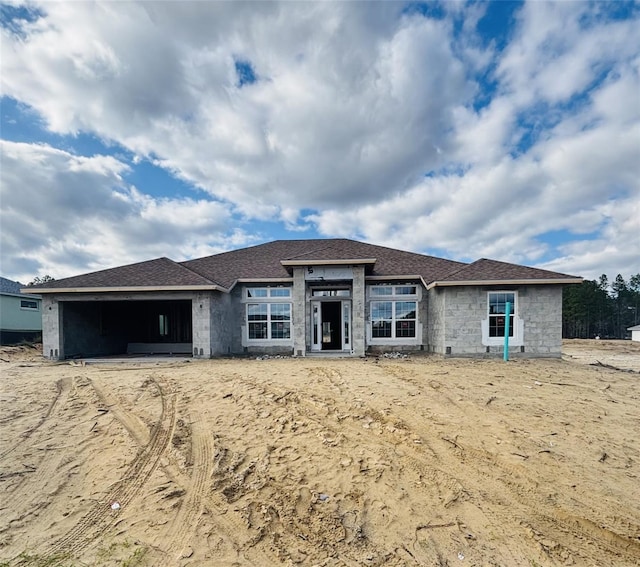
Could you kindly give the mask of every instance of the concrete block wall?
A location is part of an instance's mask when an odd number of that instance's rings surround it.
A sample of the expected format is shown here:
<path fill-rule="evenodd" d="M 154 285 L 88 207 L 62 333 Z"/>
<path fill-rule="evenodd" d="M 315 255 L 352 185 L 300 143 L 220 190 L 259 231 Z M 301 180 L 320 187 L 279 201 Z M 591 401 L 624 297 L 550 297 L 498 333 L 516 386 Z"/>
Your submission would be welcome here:
<path fill-rule="evenodd" d="M 351 328 L 353 354 L 357 356 L 364 356 L 366 348 L 366 327 L 365 312 L 366 296 L 365 273 L 364 266 L 354 266 L 353 271 L 352 299 Z"/>
<path fill-rule="evenodd" d="M 234 307 L 233 297 L 229 293 L 213 292 L 211 298 L 211 356 L 222 356 L 232 354 L 234 345 L 241 342 L 241 327 L 234 324 L 234 315 L 233 311 Z"/>
<path fill-rule="evenodd" d="M 519 295 L 520 309 L 525 320 L 525 350 L 533 355 L 544 356 L 561 356 L 562 344 L 562 286 L 556 285 L 542 285 L 540 286 L 530 286 L 522 291 Z"/>
<path fill-rule="evenodd" d="M 445 316 L 446 296 L 445 290 L 441 288 L 432 288 L 425 294 L 428 296 L 427 307 L 426 330 L 427 338 L 426 343 L 428 352 L 445 355 L 445 326 L 446 320 Z"/>
<path fill-rule="evenodd" d="M 475 354 L 486 353 L 486 348 L 482 342 L 482 332 L 481 321 L 487 318 L 487 289 L 479 287 L 451 287 L 442 289 L 445 299 L 444 316 L 445 320 L 444 339 L 443 347 L 446 355 L 448 346 L 452 355 Z"/>
<path fill-rule="evenodd" d="M 209 358 L 212 354 L 212 298 L 210 292 L 200 292 L 195 294 L 192 300 L 192 345 L 194 358 Z"/>
<path fill-rule="evenodd" d="M 53 360 L 63 360 L 65 355 L 62 338 L 63 310 L 62 305 L 55 296 L 44 295 L 42 300 L 43 352 L 44 357 Z"/>
<path fill-rule="evenodd" d="M 305 356 L 307 349 L 307 345 L 311 345 L 309 325 L 306 324 L 311 315 L 307 312 L 308 304 L 306 297 L 305 267 L 295 267 L 293 271 L 292 310 L 293 337 L 294 341 L 293 352 L 295 356 Z"/>
<path fill-rule="evenodd" d="M 433 341 L 430 351 L 440 354 L 455 356 L 498 356 L 503 354 L 503 345 L 483 345 L 482 321 L 487 319 L 487 292 L 493 289 L 477 286 L 443 287 L 439 292 L 431 294 L 430 310 Z M 513 290 L 518 292 L 518 310 L 516 324 L 521 325 L 521 338 L 519 343 L 512 342 L 509 349 L 510 355 L 529 357 L 553 357 L 561 355 L 562 333 L 562 286 L 546 285 L 536 286 L 521 286 Z M 495 289 L 501 291 L 506 288 Z"/>

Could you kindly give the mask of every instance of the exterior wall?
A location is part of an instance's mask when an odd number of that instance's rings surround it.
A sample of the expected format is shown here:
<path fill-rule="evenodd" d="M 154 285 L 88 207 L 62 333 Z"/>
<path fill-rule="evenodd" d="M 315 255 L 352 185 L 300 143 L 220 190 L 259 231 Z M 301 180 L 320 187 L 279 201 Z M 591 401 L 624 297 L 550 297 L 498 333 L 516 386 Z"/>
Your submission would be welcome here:
<path fill-rule="evenodd" d="M 234 327 L 232 323 L 232 316 L 233 302 L 230 294 L 219 292 L 207 292 L 196 293 L 192 301 L 192 314 L 193 354 L 194 358 L 208 358 L 227 355 L 237 351 L 233 349 L 234 341 Z M 239 335 L 239 329 L 235 334 Z"/>
<path fill-rule="evenodd" d="M 300 326 L 298 322 L 297 314 L 299 310 L 296 308 L 295 297 L 296 292 L 294 288 L 291 297 L 282 301 L 292 304 L 291 322 L 292 328 L 292 338 L 274 341 L 269 344 L 249 343 L 246 314 L 246 304 L 243 297 L 244 289 L 248 287 L 270 287 L 269 283 L 257 283 L 237 285 L 230 294 L 228 313 L 226 320 L 228 322 L 225 334 L 230 344 L 230 354 L 237 355 L 294 355 L 294 346 L 296 338 L 296 333 Z M 271 300 L 265 299 L 265 302 L 278 303 L 276 299 Z M 304 329 L 304 321 L 301 325 Z"/>
<path fill-rule="evenodd" d="M 427 321 L 427 348 L 430 353 L 445 355 L 446 303 L 446 294 L 444 289 L 435 287 L 427 292 L 428 300 L 427 306 L 428 310 Z"/>
<path fill-rule="evenodd" d="M 41 298 L 28 295 L 21 296 L 16 294 L 0 294 L 0 344 L 15 344 L 23 340 L 27 340 L 31 341 L 40 339 L 42 328 L 42 303 Z M 37 304 L 37 309 L 26 309 L 20 306 L 22 300 L 35 301 Z"/>
<path fill-rule="evenodd" d="M 212 292 L 211 297 L 211 310 L 210 325 L 211 329 L 210 342 L 210 356 L 220 356 L 232 354 L 234 341 L 240 336 L 240 327 L 232 325 L 232 313 L 233 307 L 231 294 L 219 292 Z"/>
<path fill-rule="evenodd" d="M 42 331 L 42 322 L 41 299 L 28 295 L 22 296 L 1 294 L 0 297 L 0 329 L 4 330 L 19 331 Z M 38 306 L 38 310 L 32 310 L 21 308 L 21 300 L 37 301 Z"/>
<path fill-rule="evenodd" d="M 364 356 L 366 347 L 366 324 L 365 315 L 366 293 L 364 266 L 354 266 L 353 276 L 352 297 L 351 324 L 352 344 L 353 354 L 357 356 Z"/>
<path fill-rule="evenodd" d="M 380 353 L 396 351 L 403 352 L 411 352 L 428 350 L 428 346 L 430 337 L 430 326 L 429 299 L 425 289 L 419 282 L 412 282 L 406 285 L 416 286 L 417 290 L 417 308 L 416 337 L 408 340 L 404 343 L 402 339 L 373 340 L 371 326 L 371 301 L 378 301 L 388 299 L 394 301 L 398 301 L 404 299 L 400 296 L 395 296 L 391 298 L 386 298 L 383 296 L 375 298 L 368 296 L 366 303 L 364 322 L 366 337 L 366 351 L 370 353 Z M 380 281 L 368 282 L 368 286 L 385 283 Z M 409 301 L 414 301 L 415 296 L 411 296 L 405 299 Z M 396 282 L 392 285 L 403 285 L 404 282 Z"/>
<path fill-rule="evenodd" d="M 293 284 L 292 299 L 293 337 L 294 341 L 293 352 L 296 356 L 304 356 L 307 351 L 307 346 L 311 344 L 311 339 L 309 326 L 306 322 L 310 320 L 310 307 L 306 297 L 305 267 L 294 267 L 293 272 L 294 281 Z"/>
<path fill-rule="evenodd" d="M 440 291 L 430 290 L 431 296 L 432 331 L 433 341 L 431 351 L 448 356 L 497 356 L 503 354 L 504 348 L 501 339 L 493 339 L 489 344 L 483 337 L 482 327 L 487 322 L 487 292 L 492 291 L 504 291 L 504 287 L 492 288 L 475 286 L 463 287 L 444 287 Z M 562 287 L 554 285 L 539 285 L 537 286 L 522 286 L 508 291 L 516 291 L 518 306 L 515 325 L 519 325 L 516 338 L 510 339 L 509 346 L 510 356 L 541 357 L 557 357 L 561 355 L 562 333 Z"/>
<path fill-rule="evenodd" d="M 63 315 L 63 308 L 55 296 L 44 295 L 42 302 L 43 347 L 43 357 L 53 360 L 60 360 L 64 359 L 64 346 L 62 341 Z"/>

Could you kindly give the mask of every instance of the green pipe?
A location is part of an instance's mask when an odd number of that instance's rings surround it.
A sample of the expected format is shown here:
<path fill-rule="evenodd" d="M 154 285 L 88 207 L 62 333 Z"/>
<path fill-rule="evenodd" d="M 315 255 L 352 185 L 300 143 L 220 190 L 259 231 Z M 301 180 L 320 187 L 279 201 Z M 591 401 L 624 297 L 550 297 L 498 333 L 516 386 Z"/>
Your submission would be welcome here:
<path fill-rule="evenodd" d="M 505 314 L 505 325 L 504 348 L 504 361 L 509 361 L 509 335 L 510 325 L 511 303 L 506 301 Z"/>

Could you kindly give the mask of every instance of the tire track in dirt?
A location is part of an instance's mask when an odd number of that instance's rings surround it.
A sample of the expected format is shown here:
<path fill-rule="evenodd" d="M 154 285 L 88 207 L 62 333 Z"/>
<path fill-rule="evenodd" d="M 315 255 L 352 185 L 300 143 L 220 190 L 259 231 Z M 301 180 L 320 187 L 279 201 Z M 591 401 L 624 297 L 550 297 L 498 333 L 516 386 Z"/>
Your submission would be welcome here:
<path fill-rule="evenodd" d="M 6 449 L 0 452 L 0 460 L 11 453 L 17 448 L 22 445 L 23 441 L 29 438 L 51 417 L 65 404 L 71 388 L 72 380 L 71 378 L 67 377 L 56 382 L 56 393 L 54 398 L 44 415 L 40 419 L 37 424 L 24 432 L 20 435 L 21 441 Z"/>
<path fill-rule="evenodd" d="M 213 442 L 212 435 L 207 431 L 200 413 L 195 409 L 190 412 L 192 457 L 193 461 L 191 478 L 179 510 L 166 532 L 166 560 L 159 565 L 171 567 L 182 555 L 195 533 L 197 525 L 205 505 L 205 499 L 208 489 L 208 483 L 211 477 L 213 466 Z"/>
<path fill-rule="evenodd" d="M 21 481 L 15 485 L 3 500 L 0 511 L 3 511 L 3 524 L 0 528 L 0 534 L 8 531 L 16 522 L 20 522 L 49 505 L 48 495 L 58 492 L 66 483 L 68 479 L 66 474 L 58 472 L 65 458 L 64 447 L 44 447 L 40 449 L 41 455 L 34 466 L 34 472 L 24 475 Z M 29 438 L 46 423 L 50 423 L 66 405 L 74 382 L 70 377 L 56 382 L 57 393 L 46 413 L 35 426 L 23 434 L 24 438 Z M 3 454 L 3 458 L 17 448 L 20 442 Z M 53 422 L 52 427 L 56 428 L 59 424 Z M 62 426 L 69 426 L 65 421 Z"/>
<path fill-rule="evenodd" d="M 95 541 L 97 537 L 117 522 L 119 513 L 111 509 L 111 502 L 117 502 L 126 507 L 140 492 L 142 488 L 158 465 L 160 459 L 165 452 L 170 442 L 176 419 L 176 395 L 166 380 L 153 378 L 162 400 L 162 411 L 159 419 L 152 429 L 149 442 L 138 454 L 128 468 L 125 474 L 105 496 L 105 500 L 97 503 L 66 535 L 54 542 L 47 551 L 49 557 L 54 558 L 61 555 L 76 556 Z"/>
<path fill-rule="evenodd" d="M 228 509 L 228 502 L 219 495 L 211 490 L 207 481 L 211 478 L 213 463 L 213 435 L 204 429 L 202 414 L 196 409 L 192 409 L 190 422 L 196 425 L 195 436 L 192 440 L 194 467 L 198 467 L 193 473 L 197 478 L 187 476 L 180 468 L 175 459 L 170 453 L 163 454 L 164 460 L 160 465 L 169 479 L 186 492 L 186 498 L 192 501 L 188 508 L 186 521 L 176 526 L 187 527 L 191 525 L 189 518 L 196 508 L 195 502 L 201 501 L 199 516 L 204 508 L 209 511 L 217 532 L 222 533 L 236 551 L 244 556 L 253 564 L 268 567 L 274 567 L 280 565 L 278 558 L 268 552 L 263 553 L 253 548 L 251 539 L 242 539 L 237 536 L 246 532 L 246 525 L 235 513 Z M 125 407 L 103 382 L 93 379 L 92 385 L 101 400 L 140 446 L 144 447 L 149 437 L 149 432 L 145 424 L 133 413 Z M 167 554 L 175 554 L 173 544 L 161 546 L 165 551 L 159 561 L 168 561 L 167 565 L 173 564 L 169 559 Z M 182 550 L 187 544 L 188 539 L 197 526 L 193 521 L 193 530 L 176 538 L 177 545 L 182 540 Z"/>

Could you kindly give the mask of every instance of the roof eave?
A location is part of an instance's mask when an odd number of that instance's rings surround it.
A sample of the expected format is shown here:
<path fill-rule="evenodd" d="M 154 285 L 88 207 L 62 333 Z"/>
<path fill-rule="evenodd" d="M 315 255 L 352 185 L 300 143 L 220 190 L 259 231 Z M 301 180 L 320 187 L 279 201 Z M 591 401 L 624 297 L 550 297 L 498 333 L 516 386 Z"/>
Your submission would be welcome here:
<path fill-rule="evenodd" d="M 579 284 L 583 282 L 583 278 L 546 278 L 544 279 L 511 279 L 489 280 L 470 280 L 448 281 L 433 281 L 426 287 L 429 289 L 436 287 L 474 286 L 501 285 L 552 285 Z"/>
<path fill-rule="evenodd" d="M 375 264 L 377 259 L 373 258 L 365 258 L 343 259 L 314 259 L 311 258 L 303 260 L 280 260 L 281 265 L 294 267 L 301 266 L 307 266 L 311 265 L 316 266 L 341 265 L 352 265 Z"/>
<path fill-rule="evenodd" d="M 123 286 L 101 287 L 80 287 L 58 288 L 38 288 L 38 294 L 75 293 L 99 293 L 122 292 L 146 292 L 169 291 L 220 291 L 228 293 L 228 289 L 218 285 L 195 285 L 191 286 Z"/>

